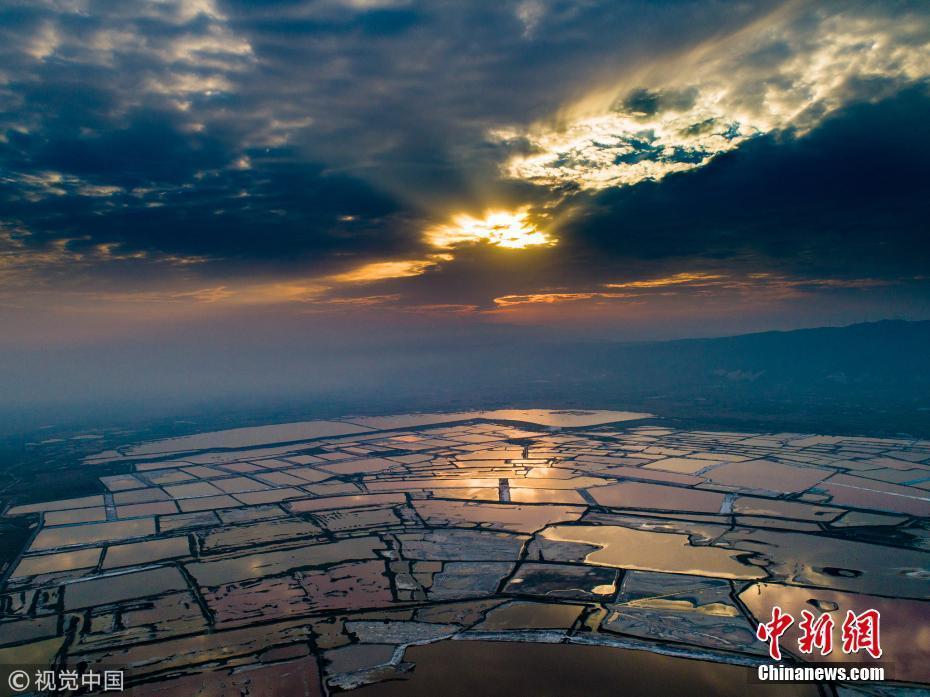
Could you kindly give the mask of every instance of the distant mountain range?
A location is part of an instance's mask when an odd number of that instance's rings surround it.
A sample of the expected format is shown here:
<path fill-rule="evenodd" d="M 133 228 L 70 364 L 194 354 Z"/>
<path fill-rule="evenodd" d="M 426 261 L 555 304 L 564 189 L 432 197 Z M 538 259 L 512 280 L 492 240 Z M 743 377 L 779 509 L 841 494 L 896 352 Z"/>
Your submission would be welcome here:
<path fill-rule="evenodd" d="M 336 350 L 307 343 L 296 348 L 262 349 L 249 354 L 195 353 L 177 355 L 156 351 L 141 355 L 119 349 L 47 356 L 32 354 L 8 357 L 8 375 L 20 380 L 18 395 L 30 395 L 32 387 L 61 390 L 62 398 L 55 404 L 8 397 L 0 412 L 0 433 L 22 433 L 45 424 L 101 427 L 157 419 L 202 430 L 351 414 L 523 407 L 609 408 L 652 412 L 662 416 L 732 428 L 930 436 L 930 322 L 884 321 L 843 327 L 760 333 L 720 338 L 635 343 L 566 341 L 514 328 L 490 334 L 382 345 L 373 337 L 375 347 Z"/>
<path fill-rule="evenodd" d="M 685 340 L 639 344 L 602 345 L 585 347 L 590 363 L 630 385 L 662 387 L 677 390 L 689 388 L 739 389 L 751 391 L 842 392 L 894 390 L 898 397 L 930 398 L 926 388 L 930 382 L 930 322 L 882 321 L 835 328 L 820 328 L 781 332 L 766 332 L 722 338 Z"/>
<path fill-rule="evenodd" d="M 478 351 L 458 366 L 459 388 L 464 394 L 482 387 L 487 396 L 510 389 L 509 399 L 549 403 L 632 408 L 675 417 L 760 427 L 848 431 L 867 433 L 915 433 L 930 436 L 930 322 L 883 321 L 844 327 L 757 333 L 730 337 L 641 343 L 529 344 L 510 359 L 494 348 Z"/>

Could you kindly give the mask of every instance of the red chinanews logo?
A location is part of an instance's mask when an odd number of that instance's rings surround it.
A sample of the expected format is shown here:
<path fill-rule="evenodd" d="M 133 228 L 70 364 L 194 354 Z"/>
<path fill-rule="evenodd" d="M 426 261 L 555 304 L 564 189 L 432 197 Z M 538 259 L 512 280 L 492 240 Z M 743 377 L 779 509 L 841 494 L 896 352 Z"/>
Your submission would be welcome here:
<path fill-rule="evenodd" d="M 876 610 L 870 609 L 858 614 L 848 610 L 842 625 L 842 650 L 844 654 L 855 654 L 864 650 L 874 659 L 880 658 L 882 654 L 880 643 L 880 613 Z M 816 648 L 823 657 L 833 652 L 833 632 L 835 624 L 834 619 L 826 612 L 817 617 L 807 610 L 801 610 L 801 621 L 797 624 L 801 634 L 798 640 L 798 651 L 803 654 L 812 654 Z M 758 640 L 769 642 L 769 655 L 774 660 L 781 660 L 782 656 L 778 641 L 795 621 L 794 617 L 788 613 L 783 612 L 779 606 L 773 606 L 771 621 L 759 624 L 756 633 Z"/>

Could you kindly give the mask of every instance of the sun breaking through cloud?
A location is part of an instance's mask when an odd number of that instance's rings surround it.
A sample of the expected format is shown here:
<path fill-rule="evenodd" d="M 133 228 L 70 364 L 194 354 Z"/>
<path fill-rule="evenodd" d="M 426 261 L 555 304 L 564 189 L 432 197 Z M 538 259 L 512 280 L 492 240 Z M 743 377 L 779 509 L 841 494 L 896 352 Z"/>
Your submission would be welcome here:
<path fill-rule="evenodd" d="M 545 232 L 538 230 L 535 224 L 530 220 L 528 207 L 523 207 L 515 211 L 497 210 L 486 211 L 481 219 L 463 213 L 455 216 L 451 223 L 435 226 L 426 231 L 425 238 L 428 243 L 438 248 L 449 249 L 465 245 L 480 243 L 511 249 L 523 249 L 533 246 L 554 246 L 559 241 Z"/>

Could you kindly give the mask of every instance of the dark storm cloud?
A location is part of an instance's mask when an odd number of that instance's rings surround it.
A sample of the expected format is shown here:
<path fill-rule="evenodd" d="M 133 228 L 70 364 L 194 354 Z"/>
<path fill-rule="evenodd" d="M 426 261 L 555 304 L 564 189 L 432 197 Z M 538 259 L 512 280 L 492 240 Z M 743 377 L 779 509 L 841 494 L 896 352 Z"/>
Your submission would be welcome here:
<path fill-rule="evenodd" d="M 98 157 L 76 158 L 78 179 L 20 181 L 17 189 L 0 196 L 9 220 L 21 221 L 29 230 L 31 243 L 42 246 L 58 239 L 69 239 L 71 249 L 100 244 L 119 244 L 121 252 L 150 251 L 234 262 L 299 262 L 305 265 L 338 249 L 360 255 L 391 252 L 409 242 L 396 223 L 403 218 L 394 201 L 362 181 L 336 173 L 327 173 L 321 165 L 307 162 L 296 163 L 289 152 L 258 153 L 247 168 L 200 170 L 188 180 L 183 176 L 189 150 L 181 147 L 175 159 L 171 134 L 159 139 L 144 131 L 115 135 L 120 150 L 94 150 Z M 113 162 L 126 162 L 118 177 L 101 175 L 98 170 Z M 135 167 L 151 150 L 155 161 L 142 175 Z M 73 155 L 63 148 L 51 150 L 63 161 Z"/>
<path fill-rule="evenodd" d="M 632 187 L 605 191 L 591 196 L 589 213 L 574 225 L 569 239 L 596 258 L 686 261 L 686 266 L 699 267 L 740 263 L 750 270 L 774 269 L 805 276 L 898 278 L 905 275 L 925 274 L 930 262 L 930 201 L 925 193 L 930 190 L 930 93 L 921 86 L 879 103 L 851 106 L 802 139 L 789 134 L 767 136 L 721 156 L 703 168 Z"/>
<path fill-rule="evenodd" d="M 684 3 L 653 7 L 594 2 L 432 3 L 357 0 L 306 2 L 75 2 L 10 4 L 2 12 L 2 114 L 3 224 L 21 249 L 45 249 L 57 241 L 72 250 L 106 244 L 123 251 L 236 260 L 328 263 L 421 249 L 419 234 L 427 201 L 480 201 L 489 184 L 501 191 L 519 191 L 520 183 L 501 183 L 496 172 L 500 152 L 486 146 L 485 130 L 499 123 L 525 123 L 553 109 L 584 80 L 620 63 L 698 38 L 718 20 L 737 25 L 753 14 L 739 6 Z M 589 41 L 595 30 L 611 51 Z"/>
<path fill-rule="evenodd" d="M 20 267 L 56 261 L 67 275 L 68 254 L 83 259 L 84 270 L 126 274 L 159 259 L 215 276 L 271 269 L 320 277 L 371 262 L 399 259 L 425 274 L 361 286 L 355 295 L 394 294 L 411 303 L 444 302 L 487 306 L 497 296 L 556 288 L 571 290 L 696 270 L 772 271 L 813 278 L 913 276 L 925 264 L 928 105 L 925 91 L 910 86 L 926 78 L 920 32 L 896 30 L 895 13 L 920 13 L 916 3 L 897 3 L 887 10 L 853 2 L 843 5 L 866 16 L 885 46 L 860 73 L 847 74 L 839 87 L 808 70 L 821 46 L 847 46 L 843 24 L 823 11 L 793 16 L 798 4 L 723 2 L 654 3 L 536 0 L 490 3 L 383 0 L 124 2 L 74 1 L 9 4 L 0 17 L 1 178 L 0 258 L 21 258 Z M 483 248 L 455 249 L 455 260 L 441 259 L 424 243 L 422 230 L 458 210 L 479 210 L 500 201 L 554 214 L 560 245 L 515 255 Z M 632 74 L 637 79 L 603 100 L 607 120 L 582 132 L 579 148 L 559 150 L 577 115 L 561 108 Z M 506 169 L 507 158 L 543 155 L 551 144 L 554 159 L 540 168 Z M 717 46 L 737 46 L 738 73 L 711 60 Z M 707 112 L 707 96 L 729 81 L 734 86 L 718 114 Z M 605 184 L 591 175 L 643 165 L 644 173 Z M 738 29 L 776 26 L 765 45 Z M 742 132 L 732 119 L 745 110 L 758 119 Z M 656 135 L 655 122 L 674 125 L 669 142 Z M 760 108 L 770 90 L 779 95 L 772 110 Z M 513 139 L 490 135 L 510 129 Z"/>
<path fill-rule="evenodd" d="M 612 294 L 690 291 L 713 292 L 744 291 L 758 285 L 771 292 L 782 290 L 851 293 L 861 289 L 925 284 L 930 261 L 930 168 L 930 95 L 922 86 L 875 104 L 856 105 L 837 114 L 801 139 L 790 133 L 762 137 L 699 168 L 635 186 L 582 194 L 568 198 L 556 215 L 568 220 L 559 230 L 559 246 L 513 251 L 484 248 L 458 251 L 456 260 L 438 272 L 366 286 L 359 293 L 404 292 L 407 303 L 427 306 L 439 296 L 449 303 L 480 308 L 494 307 L 494 298 L 523 294 Z"/>

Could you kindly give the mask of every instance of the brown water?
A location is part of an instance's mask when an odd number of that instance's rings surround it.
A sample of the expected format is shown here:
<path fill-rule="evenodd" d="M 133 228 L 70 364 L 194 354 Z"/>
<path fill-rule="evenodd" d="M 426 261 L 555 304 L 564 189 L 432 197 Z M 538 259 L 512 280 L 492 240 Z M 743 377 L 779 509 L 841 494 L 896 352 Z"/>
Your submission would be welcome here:
<path fill-rule="evenodd" d="M 405 652 L 404 660 L 415 664 L 415 668 L 398 679 L 374 684 L 352 691 L 356 697 L 513 697 L 518 694 L 538 697 L 597 697 L 603 695 L 629 697 L 686 696 L 690 695 L 723 697 L 749 695 L 780 697 L 813 697 L 821 694 L 815 685 L 762 685 L 749 683 L 752 668 L 664 656 L 647 652 L 595 646 L 468 641 L 444 641 L 433 644 L 412 647 Z"/>

